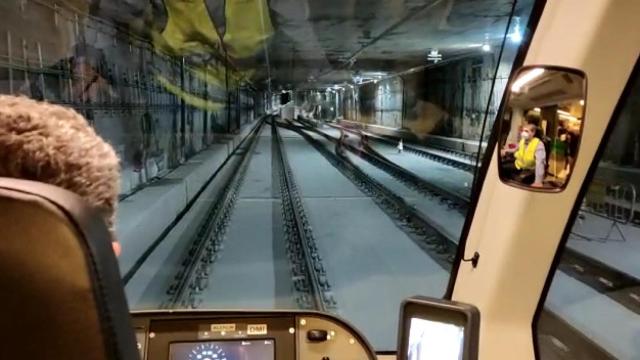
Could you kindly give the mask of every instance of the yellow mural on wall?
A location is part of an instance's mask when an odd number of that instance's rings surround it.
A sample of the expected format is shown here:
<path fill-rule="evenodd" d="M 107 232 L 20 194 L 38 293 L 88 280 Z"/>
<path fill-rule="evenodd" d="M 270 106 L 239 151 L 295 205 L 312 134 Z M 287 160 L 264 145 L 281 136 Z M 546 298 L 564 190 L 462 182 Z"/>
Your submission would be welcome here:
<path fill-rule="evenodd" d="M 265 43 L 274 33 L 266 0 L 225 0 L 225 34 L 220 34 L 214 20 L 209 14 L 205 0 L 184 1 L 180 0 L 165 0 L 165 5 L 168 15 L 168 21 L 162 32 L 152 32 L 152 41 L 157 51 L 176 57 L 186 57 L 197 55 L 225 54 L 229 62 L 253 57 L 264 48 Z M 186 70 L 196 78 L 215 88 L 224 88 L 228 85 L 227 91 L 233 91 L 241 84 L 248 81 L 256 70 L 235 68 L 225 75 L 227 68 L 222 60 L 200 64 L 191 64 Z M 191 93 L 177 85 L 164 75 L 156 74 L 157 80 L 169 91 L 184 100 L 188 104 L 205 110 L 216 111 L 225 106 L 224 102 L 203 98 L 199 95 Z"/>

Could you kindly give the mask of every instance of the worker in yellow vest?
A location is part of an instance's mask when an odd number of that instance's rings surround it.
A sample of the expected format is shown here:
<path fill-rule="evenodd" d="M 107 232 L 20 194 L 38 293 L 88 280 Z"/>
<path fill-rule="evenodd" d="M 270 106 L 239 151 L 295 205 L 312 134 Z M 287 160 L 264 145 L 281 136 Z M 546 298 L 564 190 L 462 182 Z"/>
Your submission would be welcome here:
<path fill-rule="evenodd" d="M 513 154 L 514 158 L 514 162 L 502 166 L 510 178 L 529 184 L 535 187 L 542 187 L 545 174 L 546 152 L 544 144 L 539 138 L 535 136 L 537 128 L 534 124 L 527 124 L 523 126 L 520 135 L 520 140 L 515 148 L 502 150 L 500 154 L 504 157 L 508 154 Z"/>

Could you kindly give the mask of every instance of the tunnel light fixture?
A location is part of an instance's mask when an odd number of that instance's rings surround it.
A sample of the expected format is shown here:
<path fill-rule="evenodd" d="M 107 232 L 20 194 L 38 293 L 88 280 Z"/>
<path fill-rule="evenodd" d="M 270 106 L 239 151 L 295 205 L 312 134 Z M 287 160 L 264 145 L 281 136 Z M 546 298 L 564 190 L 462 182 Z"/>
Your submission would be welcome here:
<path fill-rule="evenodd" d="M 516 93 L 520 92 L 521 88 L 528 83 L 542 75 L 546 70 L 543 68 L 534 68 L 523 75 L 516 80 L 513 84 L 511 90 Z"/>
<path fill-rule="evenodd" d="M 427 56 L 427 60 L 430 61 L 432 61 L 434 64 L 440 62 L 438 61 L 442 61 L 443 56 L 439 53 L 438 49 L 431 49 Z"/>
<path fill-rule="evenodd" d="M 559 117 L 567 120 L 576 122 L 580 120 L 574 116 L 570 115 L 559 114 Z"/>
<path fill-rule="evenodd" d="M 522 32 L 520 26 L 520 17 L 515 17 L 515 23 L 514 28 L 512 33 L 508 35 L 508 36 L 513 43 L 520 43 L 522 40 Z"/>
<path fill-rule="evenodd" d="M 512 42 L 516 43 L 520 43 L 522 40 L 522 36 L 519 30 L 520 29 L 516 29 L 512 35 L 510 37 L 512 41 Z"/>
<path fill-rule="evenodd" d="M 486 33 L 485 34 L 484 42 L 481 47 L 482 51 L 486 52 L 490 52 L 491 51 L 491 47 L 489 43 L 489 35 L 490 34 Z"/>
<path fill-rule="evenodd" d="M 583 100 L 582 98 L 579 102 L 580 105 L 583 106 L 584 106 L 585 102 L 584 98 Z"/>
<path fill-rule="evenodd" d="M 562 118 L 572 121 L 579 121 L 579 119 L 570 113 L 566 111 L 562 110 L 557 110 L 558 115 L 561 119 Z"/>

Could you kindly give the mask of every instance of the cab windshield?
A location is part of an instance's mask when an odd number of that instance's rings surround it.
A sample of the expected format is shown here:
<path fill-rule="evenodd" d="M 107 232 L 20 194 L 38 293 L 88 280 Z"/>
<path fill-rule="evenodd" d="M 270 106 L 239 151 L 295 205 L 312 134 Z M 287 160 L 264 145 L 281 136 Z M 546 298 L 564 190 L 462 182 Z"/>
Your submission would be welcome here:
<path fill-rule="evenodd" d="M 243 0 L 4 0 L 0 4 L 0 92 L 66 105 L 81 113 L 118 154 L 121 164 L 121 192 L 115 229 L 123 251 L 118 259 L 131 309 L 305 309 L 327 311 L 343 317 L 361 330 L 377 351 L 395 350 L 399 302 L 416 294 L 443 297 L 483 155 L 518 50 L 528 36 L 534 0 Z"/>

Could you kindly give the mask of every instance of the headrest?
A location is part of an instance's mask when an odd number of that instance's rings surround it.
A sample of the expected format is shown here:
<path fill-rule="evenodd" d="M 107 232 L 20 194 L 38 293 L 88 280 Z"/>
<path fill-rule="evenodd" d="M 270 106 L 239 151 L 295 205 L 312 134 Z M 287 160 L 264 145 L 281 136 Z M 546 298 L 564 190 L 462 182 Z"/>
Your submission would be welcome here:
<path fill-rule="evenodd" d="M 108 229 L 97 211 L 90 207 L 78 195 L 57 187 L 37 182 L 0 177 L 0 290 L 0 342 L 0 360 L 34 356 L 51 359 L 137 359 L 138 356 L 123 288 Z"/>

